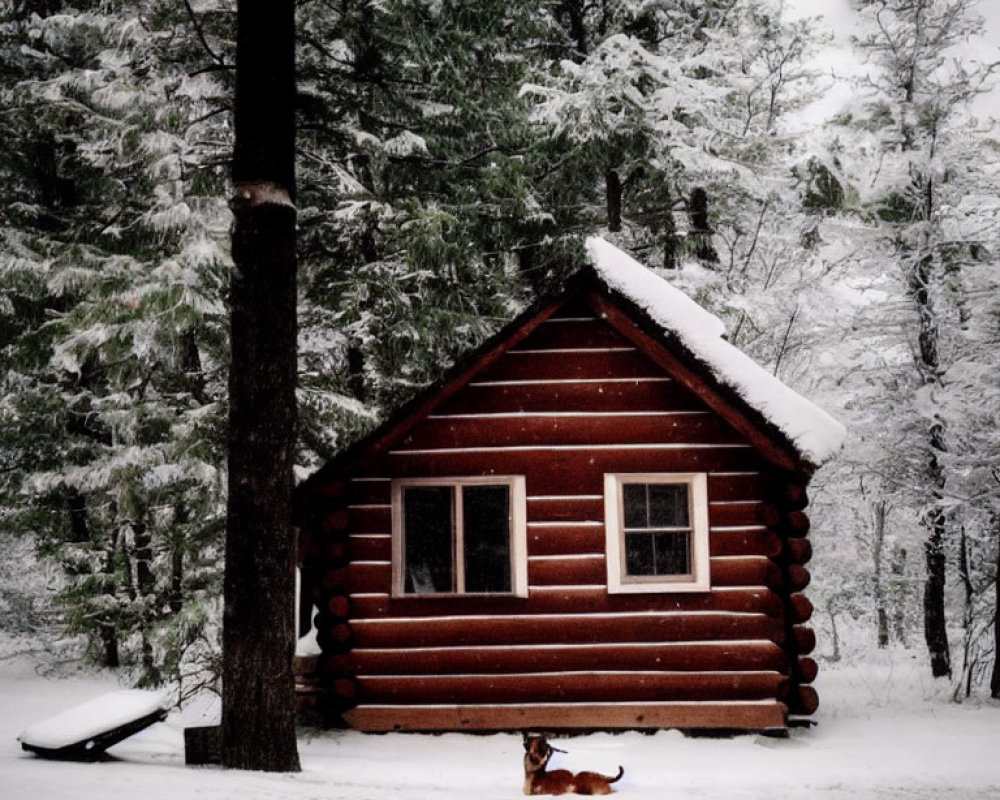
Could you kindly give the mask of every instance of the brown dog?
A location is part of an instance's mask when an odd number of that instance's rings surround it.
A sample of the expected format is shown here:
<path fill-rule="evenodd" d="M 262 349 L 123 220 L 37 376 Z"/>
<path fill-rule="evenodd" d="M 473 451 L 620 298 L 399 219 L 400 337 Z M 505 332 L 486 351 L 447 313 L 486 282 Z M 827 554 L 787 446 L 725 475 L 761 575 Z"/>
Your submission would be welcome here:
<path fill-rule="evenodd" d="M 592 772 L 586 771 L 575 774 L 567 770 L 546 771 L 546 767 L 554 751 L 566 752 L 553 747 L 541 736 L 525 737 L 524 744 L 526 753 L 524 759 L 525 772 L 524 793 L 528 795 L 548 794 L 552 795 L 574 793 L 582 795 L 605 795 L 613 792 L 610 784 L 620 780 L 624 773 L 624 769 L 620 765 L 617 777 L 611 777 Z"/>

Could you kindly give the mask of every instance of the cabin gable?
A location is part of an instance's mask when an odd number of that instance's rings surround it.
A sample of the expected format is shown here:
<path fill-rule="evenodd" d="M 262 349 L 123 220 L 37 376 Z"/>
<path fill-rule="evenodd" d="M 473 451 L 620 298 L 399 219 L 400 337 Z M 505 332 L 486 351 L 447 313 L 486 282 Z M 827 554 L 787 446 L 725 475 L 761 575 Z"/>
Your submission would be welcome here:
<path fill-rule="evenodd" d="M 364 730 L 462 730 L 668 727 L 773 729 L 815 709 L 811 632 L 805 626 L 812 608 L 800 591 L 808 583 L 805 490 L 811 470 L 758 420 L 637 323 L 632 309 L 591 285 L 544 307 L 396 419 L 309 482 L 300 499 L 300 525 L 309 541 L 308 590 L 316 605 L 326 712 Z M 508 559 L 510 582 L 480 581 L 463 558 L 477 536 L 465 510 L 483 504 L 508 522 L 489 525 L 498 560 Z M 663 502 L 646 500 L 645 521 L 637 523 L 618 508 L 637 489 L 651 497 L 672 497 L 687 509 L 659 521 L 649 509 Z M 640 574 L 647 568 L 622 566 L 647 544 L 624 545 L 626 534 L 659 549 L 654 575 Z M 413 502 L 448 517 L 439 523 L 407 522 L 407 491 Z M 408 560 L 441 573 L 431 584 L 407 577 Z M 406 535 L 439 543 L 408 549 Z M 452 574 L 435 559 L 451 547 Z"/>

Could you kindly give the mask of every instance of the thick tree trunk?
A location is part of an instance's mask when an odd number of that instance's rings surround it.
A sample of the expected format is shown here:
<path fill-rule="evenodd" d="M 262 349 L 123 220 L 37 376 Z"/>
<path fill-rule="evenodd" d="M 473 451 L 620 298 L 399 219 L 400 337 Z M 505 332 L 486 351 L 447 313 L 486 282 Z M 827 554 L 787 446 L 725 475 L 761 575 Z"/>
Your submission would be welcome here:
<path fill-rule="evenodd" d="M 224 590 L 222 760 L 226 767 L 273 771 L 296 771 L 300 768 L 296 744 L 293 661 L 294 649 L 295 534 L 290 522 L 296 407 L 296 273 L 294 183 L 294 4 L 264 0 L 240 0 L 238 5 L 237 74 L 235 113 L 233 256 L 236 268 L 232 283 L 229 454 L 229 487 Z"/>
<path fill-rule="evenodd" d="M 945 605 L 946 561 L 944 549 L 947 531 L 947 521 L 943 503 L 945 475 L 940 456 L 947 452 L 944 421 L 938 416 L 931 421 L 928 430 L 929 456 L 927 464 L 927 476 L 930 487 L 932 504 L 926 513 L 926 524 L 930 532 L 925 546 L 926 568 L 927 572 L 923 598 L 925 639 L 928 648 L 933 677 L 948 677 L 952 672 L 950 650 L 947 634 Z M 924 385 L 932 385 L 940 381 L 939 326 L 930 286 L 934 277 L 934 263 L 928 243 L 924 244 L 925 254 L 919 257 L 913 267 L 910 277 L 910 288 L 915 302 L 918 319 L 918 367 Z"/>
<path fill-rule="evenodd" d="M 923 598 L 925 639 L 928 649 L 933 677 L 947 677 L 951 675 L 951 665 L 950 650 L 947 635 L 945 611 L 945 557 L 943 540 L 945 531 L 944 514 L 936 509 L 930 522 L 931 534 L 925 545 L 926 567 L 927 572 Z"/>

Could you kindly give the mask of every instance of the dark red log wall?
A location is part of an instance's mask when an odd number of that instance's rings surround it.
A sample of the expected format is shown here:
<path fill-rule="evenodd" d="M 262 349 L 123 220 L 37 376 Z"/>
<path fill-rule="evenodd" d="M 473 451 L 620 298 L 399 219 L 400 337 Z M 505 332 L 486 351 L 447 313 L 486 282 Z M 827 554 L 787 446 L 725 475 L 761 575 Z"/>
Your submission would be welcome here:
<path fill-rule="evenodd" d="M 419 422 L 383 453 L 368 457 L 337 489 L 320 538 L 336 568 L 324 577 L 319 625 L 328 685 L 336 685 L 348 721 L 361 728 L 509 727 L 542 721 L 556 728 L 592 719 L 592 726 L 779 727 L 788 708 L 806 714 L 812 695 L 800 688 L 815 675 L 804 656 L 812 644 L 802 627 L 812 608 L 794 589 L 808 579 L 800 496 L 806 479 L 778 471 L 731 426 L 582 303 L 551 318 Z M 526 476 L 529 597 L 392 597 L 390 480 L 399 477 L 493 475 Z M 609 595 L 606 590 L 603 476 L 609 472 L 708 472 L 712 592 Z"/>

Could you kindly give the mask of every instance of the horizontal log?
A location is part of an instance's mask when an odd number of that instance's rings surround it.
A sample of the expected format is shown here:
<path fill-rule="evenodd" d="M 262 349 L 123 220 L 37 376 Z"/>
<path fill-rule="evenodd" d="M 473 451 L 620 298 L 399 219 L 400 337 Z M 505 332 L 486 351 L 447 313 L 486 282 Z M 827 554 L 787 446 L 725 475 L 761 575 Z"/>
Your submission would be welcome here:
<path fill-rule="evenodd" d="M 783 506 L 787 509 L 793 511 L 798 511 L 807 507 L 808 503 L 808 496 L 806 486 L 795 482 L 785 485 L 783 493 Z"/>
<path fill-rule="evenodd" d="M 330 687 L 331 692 L 337 697 L 343 700 L 353 701 L 358 696 L 359 692 L 358 682 L 354 679 L 350 678 L 342 677 L 331 682 Z"/>
<path fill-rule="evenodd" d="M 618 378 L 643 378 L 664 376 L 664 371 L 631 345 L 626 343 L 624 350 L 597 350 L 587 353 L 585 357 L 569 357 L 564 353 L 548 351 L 509 351 L 492 365 L 475 376 L 474 383 L 534 380 L 588 380 Z"/>
<path fill-rule="evenodd" d="M 404 649 L 355 649 L 348 653 L 331 656 L 326 664 L 329 671 L 354 675 L 404 674 L 409 675 L 604 670 L 621 671 L 649 670 L 676 671 L 787 671 L 787 657 L 779 646 L 770 641 L 739 641 L 741 642 L 586 645 L 542 645 Z"/>
<path fill-rule="evenodd" d="M 811 686 L 799 686 L 791 695 L 788 699 L 788 710 L 790 714 L 807 716 L 815 713 L 819 706 L 819 697 L 817 691 Z"/>
<path fill-rule="evenodd" d="M 362 479 L 358 476 L 349 482 L 347 493 L 348 505 L 360 506 L 371 505 L 388 505 L 391 501 L 391 483 L 389 479 Z"/>
<path fill-rule="evenodd" d="M 776 557 L 781 551 L 781 540 L 773 531 L 763 528 L 742 528 L 730 530 L 723 530 L 713 527 L 710 531 L 710 552 L 712 556 L 744 556 L 755 555 L 769 557 Z"/>
<path fill-rule="evenodd" d="M 576 704 L 552 704 L 525 706 L 484 705 L 480 706 L 360 706 L 344 713 L 344 719 L 350 727 L 366 732 L 458 730 L 526 730 L 623 729 L 656 728 L 778 730 L 786 728 L 786 709 L 783 703 L 765 701 L 741 703 L 657 703 L 598 705 Z"/>
<path fill-rule="evenodd" d="M 615 472 L 675 472 L 758 471 L 762 464 L 760 456 L 751 448 L 739 446 L 710 445 L 703 448 L 590 448 L 582 447 L 560 448 L 493 448 L 461 450 L 395 451 L 385 457 L 384 467 L 399 477 L 505 475 L 525 475 L 528 495 L 576 494 L 603 494 L 603 474 Z"/>
<path fill-rule="evenodd" d="M 793 511 L 786 514 L 785 524 L 789 531 L 796 536 L 803 537 L 807 535 L 810 529 L 810 521 L 807 515 L 800 511 Z"/>
<path fill-rule="evenodd" d="M 329 639 L 336 644 L 346 644 L 353 641 L 352 626 L 346 621 L 334 625 L 329 628 Z"/>
<path fill-rule="evenodd" d="M 415 426 L 395 445 L 395 449 L 406 449 L 541 445 L 636 444 L 649 443 L 736 443 L 745 441 L 719 418 L 707 412 L 658 414 L 643 412 L 637 414 L 600 416 L 589 415 L 569 416 L 564 414 L 430 418 Z"/>
<path fill-rule="evenodd" d="M 593 557 L 556 557 L 528 560 L 528 583 L 531 588 L 553 586 L 601 586 L 607 583 L 607 569 L 603 554 Z M 710 578 L 713 587 L 758 586 L 776 588 L 782 584 L 781 570 L 768 558 L 751 556 L 716 558 L 711 559 Z M 392 564 L 381 561 L 360 561 L 350 563 L 345 572 L 337 569 L 338 578 L 336 585 L 347 587 L 350 593 L 362 594 L 391 591 Z"/>
<path fill-rule="evenodd" d="M 764 557 L 729 557 L 729 558 L 711 558 L 710 573 L 712 587 L 748 586 L 763 586 L 775 588 L 781 585 L 782 581 L 781 571 L 775 563 Z"/>
<path fill-rule="evenodd" d="M 798 592 L 806 588 L 811 581 L 811 576 L 808 570 L 802 566 L 793 564 L 788 566 L 789 587 L 792 592 Z"/>
<path fill-rule="evenodd" d="M 366 535 L 361 534 L 349 536 L 347 546 L 351 561 L 387 561 L 392 559 L 392 545 L 391 534 Z"/>
<path fill-rule="evenodd" d="M 589 496 L 557 495 L 553 496 L 527 497 L 527 519 L 532 522 L 556 522 L 599 521 L 603 520 L 604 510 L 604 499 L 601 493 Z"/>
<path fill-rule="evenodd" d="M 336 510 L 327 512 L 323 517 L 322 524 L 322 529 L 323 533 L 328 534 L 344 530 L 348 525 L 348 515 L 345 509 L 341 508 Z"/>
<path fill-rule="evenodd" d="M 800 623 L 807 622 L 812 616 L 814 609 L 812 602 L 804 594 L 792 594 L 789 599 L 790 613 L 791 621 L 795 623 Z"/>
<path fill-rule="evenodd" d="M 623 337 L 611 326 L 598 318 L 587 320 L 549 320 L 539 326 L 519 345 L 517 349 L 555 349 L 600 348 L 630 346 L 628 340 Z"/>
<path fill-rule="evenodd" d="M 552 525 L 533 525 L 529 522 L 527 533 L 528 556 L 539 556 L 585 554 L 603 555 L 606 548 L 606 535 L 603 522 L 597 525 L 589 522 Z"/>
<path fill-rule="evenodd" d="M 464 387 L 454 396 L 437 407 L 434 413 L 440 415 L 523 412 L 551 412 L 568 411 L 601 412 L 681 410 L 704 410 L 708 408 L 696 396 L 669 380 L 645 381 L 610 382 L 548 383 L 496 386 L 472 384 Z"/>
<path fill-rule="evenodd" d="M 757 520 L 762 524 L 773 527 L 779 523 L 781 519 L 781 511 L 777 506 L 767 503 L 761 503 L 757 509 Z"/>
<path fill-rule="evenodd" d="M 333 595 L 327 600 L 326 607 L 329 614 L 336 619 L 347 618 L 350 613 L 350 603 L 348 597 L 344 595 Z"/>
<path fill-rule="evenodd" d="M 606 547 L 606 536 L 603 526 L 589 523 L 549 525 L 536 527 L 529 523 L 527 539 L 529 556 L 581 555 L 603 555 Z M 762 529 L 712 531 L 710 535 L 710 551 L 712 556 L 775 556 L 780 552 L 781 542 L 773 532 Z M 388 534 L 374 536 L 359 535 L 350 537 L 346 547 L 351 560 L 391 560 L 391 539 Z"/>
<path fill-rule="evenodd" d="M 765 615 L 714 613 L 689 614 L 670 612 L 629 615 L 537 615 L 480 617 L 472 616 L 457 616 L 438 619 L 402 618 L 387 620 L 354 620 L 353 627 L 355 646 L 362 648 L 403 648 L 420 647 L 545 644 L 596 644 L 612 642 L 661 642 L 731 640 L 768 640 L 780 643 L 784 637 L 784 627 L 780 621 Z"/>
<path fill-rule="evenodd" d="M 816 637 L 815 632 L 811 628 L 801 625 L 794 625 L 792 628 L 792 636 L 795 643 L 796 652 L 801 655 L 807 655 L 815 649 L 816 643 Z"/>
<path fill-rule="evenodd" d="M 685 611 L 712 611 L 760 613 L 778 617 L 784 613 L 784 603 L 781 597 L 771 590 L 761 587 L 722 589 L 706 593 L 678 594 L 609 595 L 604 586 L 588 587 L 563 587 L 556 589 L 534 589 L 529 598 L 506 596 L 428 597 L 391 597 L 387 594 L 355 595 L 350 598 L 354 618 L 405 617 L 426 617 L 453 614 L 532 614 L 613 613 L 658 610 Z"/>
<path fill-rule="evenodd" d="M 574 556 L 561 558 L 557 557 L 547 558 L 543 560 L 531 559 L 528 564 L 528 580 L 529 586 L 597 585 L 607 583 L 607 570 L 604 556 L 602 555 L 579 557 Z"/>
<path fill-rule="evenodd" d="M 761 509 L 763 505 L 759 500 L 711 502 L 709 507 L 710 519 L 713 525 L 724 526 L 749 526 L 766 525 L 761 519 Z"/>
<path fill-rule="evenodd" d="M 746 503 L 750 508 L 760 502 L 766 481 L 766 474 L 757 470 L 742 472 L 724 468 L 708 475 L 708 494 L 713 514 L 725 513 L 719 503 Z M 391 481 L 387 478 L 372 480 L 354 478 L 350 482 L 348 491 L 351 505 L 390 505 Z M 553 496 L 564 495 L 571 496 L 588 495 L 603 498 L 603 482 L 586 492 L 560 482 L 557 491 L 539 491 L 545 488 L 545 480 L 535 480 L 537 487 L 529 491 L 529 496 Z M 717 524 L 754 524 L 756 519 L 741 518 L 728 520 L 723 517 L 717 517 Z M 592 513 L 573 515 L 578 519 L 593 518 Z M 600 498 L 598 507 L 603 509 L 603 499 Z M 522 469 L 509 474 L 524 474 Z M 533 513 L 536 506 L 529 500 Z M 545 518 L 539 514 L 536 519 Z M 746 506 L 741 511 L 747 511 Z"/>
<path fill-rule="evenodd" d="M 357 695 L 360 704 L 495 704 L 561 702 L 606 702 L 755 700 L 778 699 L 787 693 L 787 679 L 778 673 L 768 672 L 738 673 L 701 673 L 625 672 L 603 673 L 581 672 L 575 673 L 532 675 L 463 675 L 363 677 L 357 678 Z"/>
<path fill-rule="evenodd" d="M 325 571 L 322 575 L 321 582 L 322 590 L 327 594 L 345 594 L 349 593 L 349 574 L 347 568 L 332 569 Z"/>
<path fill-rule="evenodd" d="M 606 548 L 606 537 L 603 522 L 597 521 L 537 523 L 529 517 L 527 532 L 528 554 L 532 556 L 603 554 Z M 710 535 L 710 551 L 712 556 L 756 555 L 774 557 L 780 553 L 782 543 L 774 532 L 762 528 L 712 529 Z M 388 530 L 383 533 L 353 534 L 348 538 L 347 553 L 351 560 L 391 560 L 391 538 Z M 343 543 L 337 543 L 337 556 L 343 557 Z"/>
<path fill-rule="evenodd" d="M 350 625 L 344 621 L 336 625 L 324 626 L 321 622 L 317 626 L 317 643 L 324 652 L 344 652 L 352 642 L 352 634 Z"/>
<path fill-rule="evenodd" d="M 351 562 L 347 568 L 343 579 L 343 585 L 348 587 L 350 593 L 391 592 L 392 569 L 390 562 L 373 561 L 371 562 Z"/>
<path fill-rule="evenodd" d="M 349 559 L 349 552 L 347 543 L 341 536 L 326 543 L 324 552 L 328 565 L 339 566 L 343 566 L 344 562 Z"/>
<path fill-rule="evenodd" d="M 391 529 L 391 508 L 390 504 L 380 505 L 350 506 L 346 509 L 349 520 L 348 526 L 351 533 L 389 533 Z"/>
<path fill-rule="evenodd" d="M 603 521 L 604 511 L 604 498 L 596 495 L 590 498 L 576 498 L 536 500 L 529 498 L 527 505 L 528 522 L 532 523 L 557 522 L 571 523 L 575 522 L 590 523 Z M 712 505 L 709 510 L 711 526 L 715 528 L 738 528 L 757 529 L 763 524 L 756 520 L 753 510 L 760 504 L 750 502 L 734 505 L 740 511 L 730 511 L 728 506 Z M 389 533 L 391 529 L 391 508 L 386 506 L 377 508 L 352 508 L 348 510 L 350 515 L 349 530 L 353 533 Z"/>
<path fill-rule="evenodd" d="M 804 538 L 791 538 L 787 540 L 790 559 L 796 564 L 803 565 L 807 563 L 811 560 L 813 552 L 811 541 Z"/>
<path fill-rule="evenodd" d="M 530 556 L 602 554 L 606 551 L 606 536 L 603 524 L 583 523 L 561 525 L 535 526 L 528 524 L 528 551 Z M 727 530 L 712 528 L 709 537 L 710 553 L 713 557 L 728 556 L 755 556 L 774 557 L 780 553 L 782 544 L 775 532 L 760 528 Z"/>
<path fill-rule="evenodd" d="M 766 473 L 761 471 L 753 471 L 741 473 L 726 469 L 722 469 L 708 475 L 708 498 L 711 504 L 723 502 L 759 502 L 765 490 L 766 478 Z"/>
<path fill-rule="evenodd" d="M 797 682 L 805 684 L 813 683 L 818 675 L 819 668 L 817 663 L 813 658 L 807 657 L 799 657 L 796 662 L 794 670 L 793 676 Z"/>
<path fill-rule="evenodd" d="M 331 617 L 321 613 L 316 615 L 316 639 L 325 650 L 327 646 L 343 651 L 345 645 L 351 643 L 353 637 L 350 623 L 346 619 Z"/>

